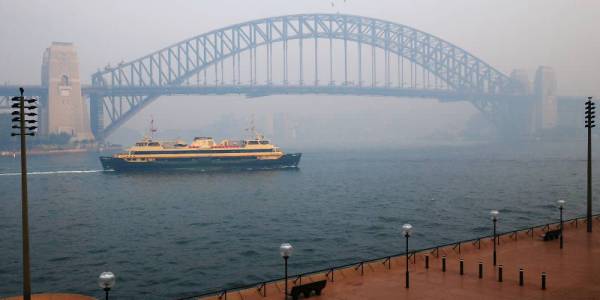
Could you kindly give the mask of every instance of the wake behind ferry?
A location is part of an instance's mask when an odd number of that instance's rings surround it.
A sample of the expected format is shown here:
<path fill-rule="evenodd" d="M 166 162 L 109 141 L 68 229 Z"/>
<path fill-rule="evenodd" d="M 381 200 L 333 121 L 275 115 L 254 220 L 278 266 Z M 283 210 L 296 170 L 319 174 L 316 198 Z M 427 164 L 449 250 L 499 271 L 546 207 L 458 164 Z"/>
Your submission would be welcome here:
<path fill-rule="evenodd" d="M 285 154 L 279 147 L 272 144 L 261 135 L 255 134 L 253 138 L 239 141 L 224 140 L 217 144 L 212 137 L 196 137 L 189 145 L 181 141 L 171 142 L 160 142 L 146 136 L 125 152 L 109 156 L 99 157 L 104 170 L 127 171 L 139 171 L 168 169 L 173 170 L 192 170 L 205 171 L 228 170 L 252 170 L 290 168 L 297 168 L 302 153 Z"/>

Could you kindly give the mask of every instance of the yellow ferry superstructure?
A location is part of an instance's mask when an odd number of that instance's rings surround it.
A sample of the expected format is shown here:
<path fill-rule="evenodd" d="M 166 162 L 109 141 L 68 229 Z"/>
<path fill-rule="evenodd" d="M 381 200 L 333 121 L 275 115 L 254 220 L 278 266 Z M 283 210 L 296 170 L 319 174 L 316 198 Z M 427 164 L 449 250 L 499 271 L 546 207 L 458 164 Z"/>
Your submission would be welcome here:
<path fill-rule="evenodd" d="M 189 144 L 180 141 L 170 142 L 157 141 L 147 137 L 136 143 L 125 152 L 116 154 L 111 157 L 100 157 L 104 169 L 123 170 L 139 170 L 161 168 L 196 169 L 206 170 L 223 169 L 266 169 L 290 167 L 295 168 L 299 162 L 301 153 L 286 154 L 278 147 L 271 143 L 260 135 L 256 135 L 251 139 L 236 141 L 224 140 L 217 144 L 212 137 L 197 137 Z"/>

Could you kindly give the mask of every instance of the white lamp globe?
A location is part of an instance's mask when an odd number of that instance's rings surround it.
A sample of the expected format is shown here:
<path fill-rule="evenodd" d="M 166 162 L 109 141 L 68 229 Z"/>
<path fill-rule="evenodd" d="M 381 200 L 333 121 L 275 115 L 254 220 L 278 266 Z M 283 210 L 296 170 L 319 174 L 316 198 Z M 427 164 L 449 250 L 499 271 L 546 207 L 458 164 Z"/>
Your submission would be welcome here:
<path fill-rule="evenodd" d="M 499 211 L 497 210 L 492 210 L 491 209 L 490 214 L 493 220 L 497 219 L 497 217 L 499 213 Z"/>
<path fill-rule="evenodd" d="M 111 272 L 102 272 L 99 277 L 98 279 L 98 283 L 101 288 L 106 289 L 108 289 L 113 288 L 116 282 L 116 278 L 115 275 Z"/>
<path fill-rule="evenodd" d="M 290 257 L 293 251 L 293 248 L 291 244 L 287 243 L 282 243 L 280 247 L 280 252 L 281 256 L 285 258 L 286 257 Z"/>
<path fill-rule="evenodd" d="M 402 231 L 404 236 L 410 236 L 412 232 L 412 228 L 413 228 L 411 224 L 404 224 L 402 227 Z"/>

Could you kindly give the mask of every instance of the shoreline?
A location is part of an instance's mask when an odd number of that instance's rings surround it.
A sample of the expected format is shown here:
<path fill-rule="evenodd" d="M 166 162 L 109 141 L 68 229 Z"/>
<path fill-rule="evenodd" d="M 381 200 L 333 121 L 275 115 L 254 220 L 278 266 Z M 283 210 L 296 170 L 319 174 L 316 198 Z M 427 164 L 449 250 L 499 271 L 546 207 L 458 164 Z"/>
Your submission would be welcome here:
<path fill-rule="evenodd" d="M 27 151 L 27 155 L 53 155 L 68 154 L 79 153 L 98 152 L 102 152 L 118 150 L 122 150 L 122 147 L 118 146 L 110 146 L 106 147 L 92 147 L 78 148 L 56 149 L 32 149 Z M 15 157 L 20 156 L 20 151 L 0 151 L 0 157 Z"/>

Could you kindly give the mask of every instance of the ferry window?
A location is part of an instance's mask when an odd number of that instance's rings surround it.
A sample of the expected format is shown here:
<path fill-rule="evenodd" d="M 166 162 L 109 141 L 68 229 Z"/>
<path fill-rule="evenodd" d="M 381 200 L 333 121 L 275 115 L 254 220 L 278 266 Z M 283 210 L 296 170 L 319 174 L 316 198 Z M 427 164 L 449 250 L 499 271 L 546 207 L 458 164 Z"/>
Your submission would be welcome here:
<path fill-rule="evenodd" d="M 254 145 L 258 144 L 258 141 L 248 141 L 248 144 Z"/>
<path fill-rule="evenodd" d="M 152 142 L 147 145 L 151 146 L 159 146 L 159 143 L 157 142 Z"/>
<path fill-rule="evenodd" d="M 260 144 L 269 144 L 269 141 L 260 141 Z"/>
<path fill-rule="evenodd" d="M 134 145 L 139 146 L 146 146 L 146 144 L 144 143 L 137 143 Z"/>

